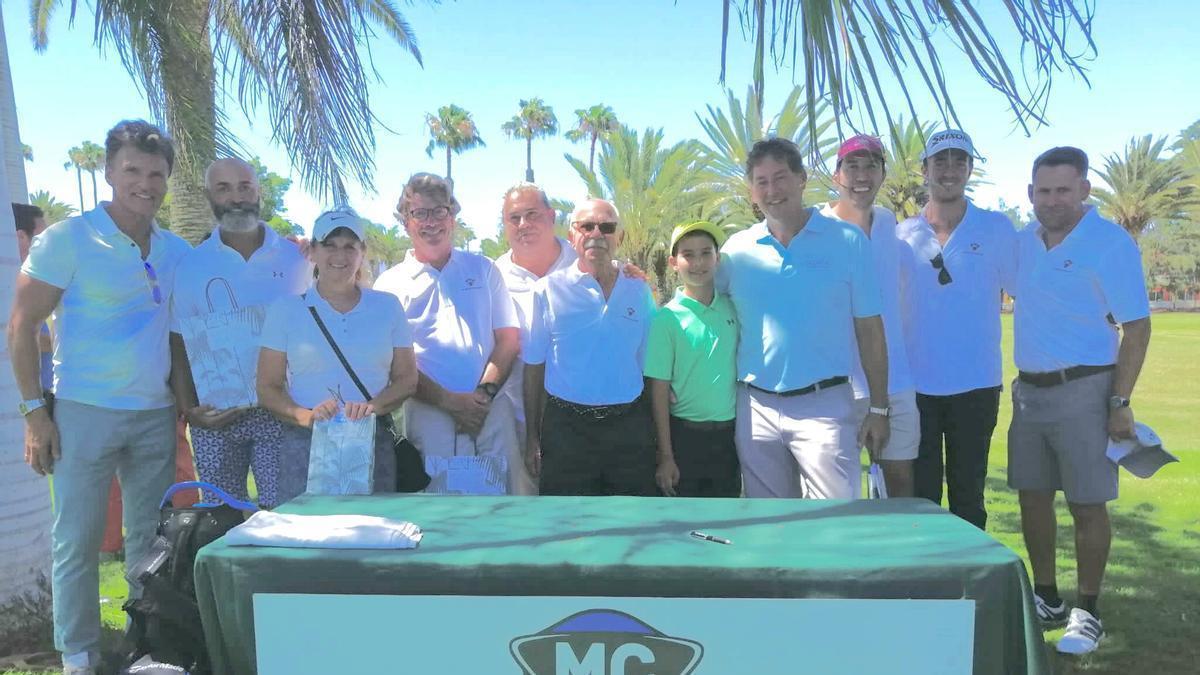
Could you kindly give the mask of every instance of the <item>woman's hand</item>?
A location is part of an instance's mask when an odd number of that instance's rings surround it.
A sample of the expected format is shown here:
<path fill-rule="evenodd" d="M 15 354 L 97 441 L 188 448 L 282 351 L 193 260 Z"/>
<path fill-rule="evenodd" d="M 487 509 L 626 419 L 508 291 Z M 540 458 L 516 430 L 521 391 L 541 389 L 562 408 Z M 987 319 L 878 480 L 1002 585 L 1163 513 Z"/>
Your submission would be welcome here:
<path fill-rule="evenodd" d="M 375 413 L 375 408 L 373 403 L 369 402 L 346 402 L 344 412 L 347 419 L 353 421 L 357 421 Z"/>
<path fill-rule="evenodd" d="M 333 399 L 327 399 L 316 406 L 311 410 L 309 426 L 311 428 L 315 422 L 324 421 L 331 419 L 337 415 L 339 408 L 337 401 Z"/>

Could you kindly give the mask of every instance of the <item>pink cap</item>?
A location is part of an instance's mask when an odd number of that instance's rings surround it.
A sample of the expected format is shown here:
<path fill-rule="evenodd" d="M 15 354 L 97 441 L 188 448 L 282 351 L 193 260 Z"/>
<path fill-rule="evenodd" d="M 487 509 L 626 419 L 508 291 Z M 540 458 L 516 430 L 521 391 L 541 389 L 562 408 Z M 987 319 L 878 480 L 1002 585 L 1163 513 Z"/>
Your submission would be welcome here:
<path fill-rule="evenodd" d="M 846 156 L 855 152 L 864 151 L 878 156 L 882 159 L 885 155 L 883 145 L 879 138 L 869 135 L 861 134 L 852 137 L 843 142 L 838 151 L 837 158 L 839 162 Z"/>

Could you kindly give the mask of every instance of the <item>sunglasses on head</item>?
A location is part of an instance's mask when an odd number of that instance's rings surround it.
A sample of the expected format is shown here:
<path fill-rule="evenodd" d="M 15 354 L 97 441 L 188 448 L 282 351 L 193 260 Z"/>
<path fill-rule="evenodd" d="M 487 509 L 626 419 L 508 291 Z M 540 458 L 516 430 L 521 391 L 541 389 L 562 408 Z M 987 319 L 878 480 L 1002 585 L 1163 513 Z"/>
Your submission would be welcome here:
<path fill-rule="evenodd" d="M 939 271 L 937 279 L 940 285 L 946 285 L 952 282 L 952 278 L 945 266 L 943 255 L 940 251 L 930 262 L 933 268 Z"/>
<path fill-rule="evenodd" d="M 598 228 L 602 234 L 607 235 L 614 234 L 618 226 L 618 222 L 577 222 L 573 225 L 579 230 L 586 233 L 591 233 Z"/>

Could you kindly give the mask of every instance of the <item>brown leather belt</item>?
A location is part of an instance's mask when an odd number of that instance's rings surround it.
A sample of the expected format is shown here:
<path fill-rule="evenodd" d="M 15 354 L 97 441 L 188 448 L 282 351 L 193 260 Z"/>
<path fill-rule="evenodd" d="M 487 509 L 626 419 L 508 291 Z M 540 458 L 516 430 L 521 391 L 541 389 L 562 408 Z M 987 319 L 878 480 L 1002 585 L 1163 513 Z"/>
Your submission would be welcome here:
<path fill-rule="evenodd" d="M 758 391 L 783 397 L 792 397 L 805 395 L 836 386 L 846 384 L 850 379 L 846 376 L 837 376 L 819 381 L 806 387 L 780 392 L 762 388 L 750 383 L 744 383 L 750 388 Z"/>
<path fill-rule="evenodd" d="M 1032 372 L 1020 371 L 1017 376 L 1020 381 L 1038 387 L 1048 387 L 1061 385 L 1067 382 L 1091 375 L 1116 369 L 1114 364 L 1097 366 L 1093 365 L 1080 365 L 1056 371 L 1040 372 Z"/>
<path fill-rule="evenodd" d="M 705 432 L 722 431 L 728 430 L 734 428 L 735 424 L 735 420 L 718 421 L 696 421 L 683 419 L 672 415 L 671 420 L 672 424 L 677 424 L 686 429 Z"/>
<path fill-rule="evenodd" d="M 640 403 L 641 397 L 627 403 L 608 405 L 589 405 L 579 404 L 548 394 L 548 402 L 563 410 L 579 416 L 597 420 L 603 420 L 622 416 L 634 410 Z"/>

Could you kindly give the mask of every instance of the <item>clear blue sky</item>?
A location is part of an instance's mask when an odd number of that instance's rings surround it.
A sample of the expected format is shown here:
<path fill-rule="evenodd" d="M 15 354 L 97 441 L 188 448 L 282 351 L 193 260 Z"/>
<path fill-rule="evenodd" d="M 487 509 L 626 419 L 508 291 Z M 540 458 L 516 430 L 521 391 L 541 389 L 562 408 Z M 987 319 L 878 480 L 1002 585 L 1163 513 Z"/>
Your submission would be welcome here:
<path fill-rule="evenodd" d="M 524 142 L 505 138 L 499 127 L 517 111 L 518 99 L 539 96 L 555 109 L 562 129 L 570 128 L 576 109 L 604 102 L 633 128 L 663 127 L 668 141 L 704 137 L 694 113 L 726 100 L 718 78 L 720 3 L 715 0 L 643 0 L 499 2 L 492 0 L 462 0 L 431 7 L 422 4 L 401 8 L 418 37 L 425 61 L 424 69 L 394 46 L 373 41 L 372 53 L 382 81 L 371 85 L 371 108 L 389 129 L 377 128 L 377 189 L 373 195 L 352 188 L 351 203 L 365 216 L 389 226 L 400 186 L 413 171 L 444 172 L 444 155 L 426 156 L 425 113 L 452 102 L 472 112 L 488 146 L 454 157 L 454 173 L 465 220 L 481 237 L 495 234 L 502 191 L 524 176 Z M 1100 2 L 1093 30 L 1099 56 L 1088 64 L 1091 89 L 1067 74 L 1055 79 L 1048 114 L 1049 123 L 1028 137 L 1016 126 L 1002 99 L 986 87 L 947 45 L 941 53 L 965 129 L 973 136 L 991 183 L 976 190 L 976 202 L 991 207 L 1001 199 L 1028 209 L 1025 192 L 1031 160 L 1043 149 L 1064 143 L 1084 148 L 1098 165 L 1136 134 L 1174 135 L 1200 117 L 1200 87 L 1196 87 L 1200 45 L 1194 34 L 1200 11 L 1194 0 L 1162 0 L 1148 3 Z M 26 164 L 30 190 L 49 189 L 59 200 L 78 203 L 74 172 L 63 169 L 67 149 L 85 140 L 102 141 L 105 130 L 120 118 L 150 115 L 146 103 L 114 54 L 101 55 L 92 44 L 92 13 L 84 2 L 74 28 L 68 26 L 69 4 L 64 2 L 52 27 L 48 52 L 36 55 L 28 35 L 28 1 L 2 0 L 22 140 L 33 147 L 36 161 Z M 562 157 L 567 152 L 586 159 L 587 147 L 558 138 L 534 143 L 534 170 L 551 196 L 575 200 L 583 197 L 583 183 Z M 245 120 L 231 101 L 227 106 L 236 135 L 274 171 L 297 178 L 284 151 L 270 142 L 268 126 L 261 120 Z M 751 47 L 735 34 L 731 41 L 728 85 L 742 95 L 749 81 Z M 305 193 L 298 180 L 287 196 L 288 217 L 307 228 L 326 203 Z M 792 83 L 791 71 L 768 71 L 766 110 L 777 110 Z M 934 108 L 919 95 L 918 113 L 935 120 Z M 91 204 L 91 185 L 85 175 L 86 203 Z M 110 192 L 101 180 L 100 200 Z"/>

